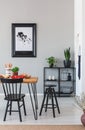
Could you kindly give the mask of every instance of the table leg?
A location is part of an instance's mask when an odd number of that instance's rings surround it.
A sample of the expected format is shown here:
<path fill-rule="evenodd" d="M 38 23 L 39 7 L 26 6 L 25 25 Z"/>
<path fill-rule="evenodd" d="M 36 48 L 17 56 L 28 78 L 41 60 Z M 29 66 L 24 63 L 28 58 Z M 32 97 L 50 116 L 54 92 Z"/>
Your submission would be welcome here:
<path fill-rule="evenodd" d="M 38 118 L 37 111 L 38 107 L 37 94 L 36 88 L 36 84 L 31 84 L 29 85 L 28 83 L 28 88 L 30 96 L 32 107 L 34 115 L 35 120 L 39 119 Z M 32 95 L 33 92 L 33 97 Z"/>
<path fill-rule="evenodd" d="M 38 109 L 38 104 L 37 93 L 36 84 L 31 84 L 33 93 L 34 98 L 35 102 L 36 109 Z"/>

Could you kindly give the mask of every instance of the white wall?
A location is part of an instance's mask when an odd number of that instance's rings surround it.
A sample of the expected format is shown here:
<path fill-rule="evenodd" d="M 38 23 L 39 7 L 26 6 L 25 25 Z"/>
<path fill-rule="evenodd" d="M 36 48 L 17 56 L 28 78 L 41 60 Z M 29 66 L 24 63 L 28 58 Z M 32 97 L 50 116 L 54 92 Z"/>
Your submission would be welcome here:
<path fill-rule="evenodd" d="M 85 0 L 82 0 L 82 92 L 85 92 Z"/>
<path fill-rule="evenodd" d="M 75 31 L 74 35 L 75 34 L 74 38 L 75 48 L 75 64 L 77 69 L 78 67 L 78 60 L 77 62 L 78 58 L 78 49 L 80 45 L 81 47 L 81 78 L 79 81 L 78 76 L 78 71 L 75 72 L 77 72 L 76 75 L 76 94 L 79 95 L 83 92 L 85 92 L 85 0 L 75 0 L 75 16 L 74 14 L 75 18 Z"/>
<path fill-rule="evenodd" d="M 82 0 L 74 0 L 74 10 L 75 8 L 74 13 L 74 40 L 75 50 L 74 48 L 75 56 L 75 60 L 76 74 L 76 95 L 80 95 L 80 94 L 82 91 L 82 73 L 80 74 L 81 76 L 80 80 L 78 77 L 78 55 L 81 55 L 82 58 Z M 82 62 L 81 65 L 82 66 Z M 80 68 L 82 69 L 82 67 Z"/>
<path fill-rule="evenodd" d="M 43 88 L 43 67 L 46 66 L 47 66 L 46 60 L 45 59 L 49 56 L 53 55 L 54 56 L 58 59 L 58 66 L 61 62 L 63 66 L 63 61 L 64 57 L 63 52 L 64 49 L 70 46 L 71 47 L 72 57 L 71 57 L 73 61 L 74 53 L 74 27 L 74 0 L 6 0 L 0 0 L 0 73 L 5 73 L 4 66 L 4 64 L 10 62 L 15 66 L 15 65 L 20 67 L 20 73 L 24 73 L 23 72 L 33 75 L 31 76 L 38 76 L 39 80 L 37 85 L 38 89 L 38 92 L 42 92 Z M 14 22 L 21 23 L 37 23 L 37 57 L 35 58 L 12 58 L 11 55 L 11 43 L 12 45 L 11 38 L 11 23 L 16 23 Z"/>

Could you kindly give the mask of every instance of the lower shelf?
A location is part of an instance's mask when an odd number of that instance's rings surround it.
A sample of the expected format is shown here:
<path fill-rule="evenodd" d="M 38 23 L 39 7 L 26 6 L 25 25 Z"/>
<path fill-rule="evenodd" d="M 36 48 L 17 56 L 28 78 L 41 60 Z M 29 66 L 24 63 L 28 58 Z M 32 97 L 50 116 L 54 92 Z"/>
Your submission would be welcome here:
<path fill-rule="evenodd" d="M 72 91 L 68 92 L 60 92 L 60 94 L 72 94 L 74 92 Z"/>
<path fill-rule="evenodd" d="M 64 92 L 59 92 L 61 93 L 57 92 L 56 91 L 56 96 L 59 97 L 74 97 L 75 95 L 74 91 L 72 91 L 68 93 Z"/>

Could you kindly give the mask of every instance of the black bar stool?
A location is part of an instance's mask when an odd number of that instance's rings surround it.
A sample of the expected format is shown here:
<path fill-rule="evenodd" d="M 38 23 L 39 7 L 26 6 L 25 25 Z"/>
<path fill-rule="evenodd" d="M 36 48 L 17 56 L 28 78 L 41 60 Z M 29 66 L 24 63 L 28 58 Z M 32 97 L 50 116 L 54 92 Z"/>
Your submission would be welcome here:
<path fill-rule="evenodd" d="M 43 108 L 45 108 L 45 112 L 47 112 L 47 109 L 52 109 L 53 111 L 53 117 L 55 117 L 55 108 L 57 107 L 58 112 L 60 115 L 60 111 L 57 99 L 54 87 L 52 86 L 54 85 L 49 85 L 48 89 L 47 87 L 45 93 L 44 92 L 44 97 L 42 103 L 39 115 L 43 114 L 42 113 Z M 49 105 L 48 100 L 51 99 L 52 103 L 50 103 Z M 55 99 L 55 104 L 54 102 Z M 45 102 L 46 102 L 46 103 L 45 104 Z"/>

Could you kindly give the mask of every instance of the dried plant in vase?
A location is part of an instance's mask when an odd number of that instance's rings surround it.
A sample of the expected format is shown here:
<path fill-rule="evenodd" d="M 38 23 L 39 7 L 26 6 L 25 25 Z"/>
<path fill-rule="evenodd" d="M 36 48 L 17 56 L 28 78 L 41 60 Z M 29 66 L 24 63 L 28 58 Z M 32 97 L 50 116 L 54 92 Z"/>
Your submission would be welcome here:
<path fill-rule="evenodd" d="M 5 66 L 5 74 L 6 76 L 10 76 L 11 75 L 11 71 L 12 65 L 11 63 L 7 63 L 3 66 Z"/>
<path fill-rule="evenodd" d="M 83 115 L 81 117 L 81 121 L 84 126 L 85 126 L 85 93 L 83 92 L 80 96 L 76 96 L 75 99 L 77 104 L 83 111 Z"/>

